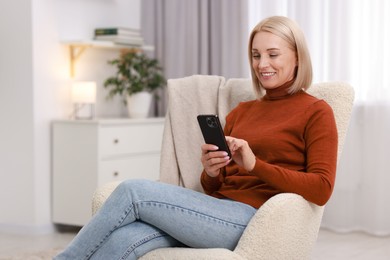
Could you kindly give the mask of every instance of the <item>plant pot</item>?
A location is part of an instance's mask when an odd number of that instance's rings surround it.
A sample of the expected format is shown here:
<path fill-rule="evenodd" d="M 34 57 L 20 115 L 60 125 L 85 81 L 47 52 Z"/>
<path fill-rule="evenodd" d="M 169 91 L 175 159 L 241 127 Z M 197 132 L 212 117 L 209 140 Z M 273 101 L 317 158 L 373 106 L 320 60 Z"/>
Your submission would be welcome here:
<path fill-rule="evenodd" d="M 130 118 L 147 118 L 151 105 L 152 98 L 152 94 L 148 92 L 138 92 L 140 93 L 136 93 L 129 96 L 128 94 L 127 99 L 127 104 L 128 114 Z"/>

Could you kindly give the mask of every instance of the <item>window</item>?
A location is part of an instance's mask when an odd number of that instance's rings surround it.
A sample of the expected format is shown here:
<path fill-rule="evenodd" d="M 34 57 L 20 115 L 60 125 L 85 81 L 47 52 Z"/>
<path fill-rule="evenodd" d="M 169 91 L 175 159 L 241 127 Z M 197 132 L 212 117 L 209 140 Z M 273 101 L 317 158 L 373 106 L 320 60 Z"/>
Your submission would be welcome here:
<path fill-rule="evenodd" d="M 352 0 L 330 0 L 326 1 L 316 0 L 281 0 L 267 1 L 249 0 L 249 31 L 263 18 L 273 15 L 282 15 L 287 16 L 297 21 L 305 33 L 311 54 L 314 73 L 314 82 L 329 81 L 347 81 L 355 88 L 356 100 L 363 102 L 390 101 L 390 15 L 390 1 L 382 0 L 362 0 L 358 1 Z"/>

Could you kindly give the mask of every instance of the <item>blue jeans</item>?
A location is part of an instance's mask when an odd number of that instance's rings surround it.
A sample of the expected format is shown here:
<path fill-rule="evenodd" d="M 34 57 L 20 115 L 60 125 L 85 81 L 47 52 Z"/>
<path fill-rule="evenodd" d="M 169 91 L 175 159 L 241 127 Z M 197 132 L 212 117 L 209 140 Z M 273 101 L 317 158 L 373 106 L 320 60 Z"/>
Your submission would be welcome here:
<path fill-rule="evenodd" d="M 129 180 L 121 183 L 115 190 L 88 224 L 84 226 L 66 249 L 53 259 L 55 260 L 66 259 L 136 259 L 154 249 L 166 247 L 225 248 L 233 250 L 252 216 L 256 213 L 256 209 L 246 204 L 229 200 L 219 199 L 188 189 L 173 185 L 144 180 Z"/>

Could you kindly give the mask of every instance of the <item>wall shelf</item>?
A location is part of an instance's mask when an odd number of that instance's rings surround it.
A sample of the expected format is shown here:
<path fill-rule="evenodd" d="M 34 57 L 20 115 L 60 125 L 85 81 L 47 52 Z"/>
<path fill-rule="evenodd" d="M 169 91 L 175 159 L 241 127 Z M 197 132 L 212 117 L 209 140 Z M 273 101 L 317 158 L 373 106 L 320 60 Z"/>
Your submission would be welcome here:
<path fill-rule="evenodd" d="M 85 40 L 80 41 L 63 41 L 62 43 L 69 46 L 70 56 L 70 73 L 72 78 L 74 75 L 74 64 L 77 60 L 87 48 L 96 48 L 115 49 L 123 51 L 153 51 L 155 47 L 148 45 L 138 46 L 134 45 L 118 44 L 113 42 L 107 41 Z"/>

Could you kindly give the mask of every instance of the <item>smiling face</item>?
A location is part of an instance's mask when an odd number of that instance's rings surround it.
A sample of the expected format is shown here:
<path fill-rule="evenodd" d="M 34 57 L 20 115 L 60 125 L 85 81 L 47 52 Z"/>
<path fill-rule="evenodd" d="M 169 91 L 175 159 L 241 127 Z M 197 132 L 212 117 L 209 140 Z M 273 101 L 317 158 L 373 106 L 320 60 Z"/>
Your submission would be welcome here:
<path fill-rule="evenodd" d="M 268 32 L 261 31 L 256 33 L 252 42 L 252 67 L 258 79 L 265 89 L 274 89 L 293 79 L 295 75 L 295 69 L 297 65 L 297 57 L 296 52 L 292 50 L 287 41 L 276 35 Z"/>

